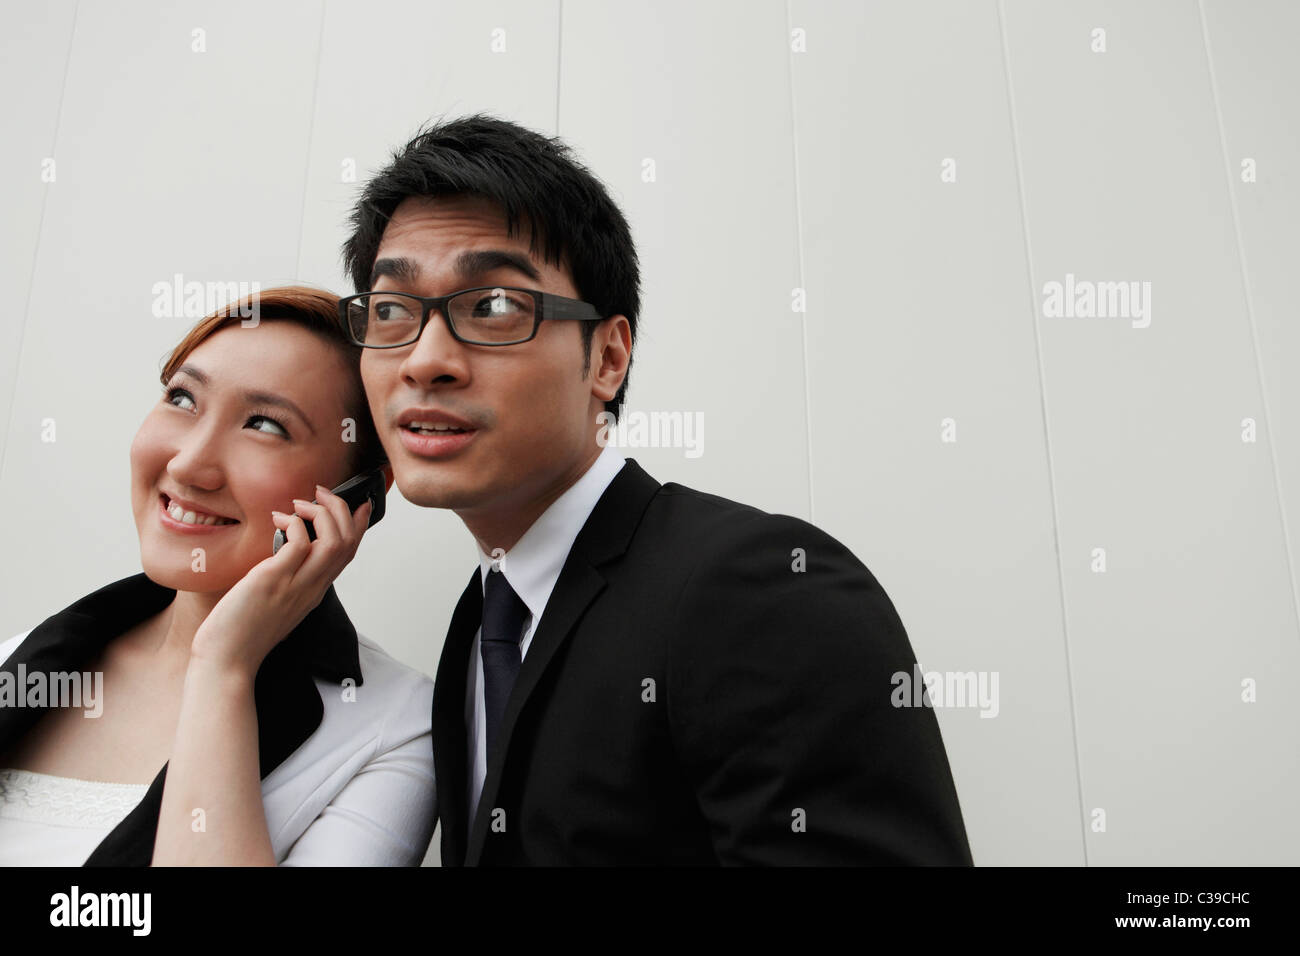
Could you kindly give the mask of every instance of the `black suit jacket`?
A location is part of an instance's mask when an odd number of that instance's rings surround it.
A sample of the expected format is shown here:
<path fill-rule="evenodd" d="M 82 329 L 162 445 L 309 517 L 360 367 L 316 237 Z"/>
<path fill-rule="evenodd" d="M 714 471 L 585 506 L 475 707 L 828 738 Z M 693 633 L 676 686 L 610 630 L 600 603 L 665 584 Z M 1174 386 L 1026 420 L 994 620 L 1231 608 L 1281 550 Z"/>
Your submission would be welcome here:
<path fill-rule="evenodd" d="M 895 672 L 912 673 L 915 656 L 893 605 L 867 568 L 837 541 L 802 519 L 772 514 L 672 483 L 661 486 L 630 458 L 606 489 L 570 550 L 514 684 L 471 833 L 467 832 L 467 736 L 464 716 L 470 646 L 481 621 L 482 590 L 477 567 L 456 608 L 438 668 L 432 714 L 443 864 L 971 864 L 972 858 L 934 711 L 891 706 Z M 807 570 L 798 571 L 796 549 L 802 549 Z"/>
<path fill-rule="evenodd" d="M 254 690 L 258 726 L 260 771 L 263 780 L 318 729 L 325 709 L 312 675 L 339 683 L 347 676 L 362 686 L 356 631 L 331 585 L 321 601 L 286 638 L 269 652 L 256 676 Z M 140 573 L 102 587 L 48 618 L 32 630 L 0 668 L 17 676 L 21 663 L 25 674 L 87 671 L 107 643 L 138 623 L 168 607 L 176 593 Z M 152 859 L 167 767 L 165 763 L 138 804 L 104 839 L 86 861 L 85 866 L 149 866 Z M 0 754 L 12 747 L 46 711 L 40 707 L 0 707 Z"/>

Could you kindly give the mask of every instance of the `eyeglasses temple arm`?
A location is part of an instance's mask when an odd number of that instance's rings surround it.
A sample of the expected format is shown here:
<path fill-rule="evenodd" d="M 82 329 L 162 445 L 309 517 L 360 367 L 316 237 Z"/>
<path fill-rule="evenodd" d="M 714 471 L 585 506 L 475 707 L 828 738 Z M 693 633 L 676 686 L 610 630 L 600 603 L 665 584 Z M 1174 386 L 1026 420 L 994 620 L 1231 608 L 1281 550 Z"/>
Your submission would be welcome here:
<path fill-rule="evenodd" d="M 577 300 L 541 292 L 543 315 L 550 319 L 564 319 L 598 321 L 602 319 L 595 307 L 588 303 Z"/>

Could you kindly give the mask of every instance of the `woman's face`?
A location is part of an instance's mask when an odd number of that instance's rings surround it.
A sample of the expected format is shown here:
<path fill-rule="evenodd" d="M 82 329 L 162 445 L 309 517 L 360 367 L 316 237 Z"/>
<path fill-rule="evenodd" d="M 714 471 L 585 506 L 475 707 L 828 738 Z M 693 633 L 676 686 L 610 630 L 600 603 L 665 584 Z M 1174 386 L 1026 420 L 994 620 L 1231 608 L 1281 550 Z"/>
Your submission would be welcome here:
<path fill-rule="evenodd" d="M 131 446 L 132 505 L 140 541 L 143 571 L 155 582 L 177 590 L 224 593 L 260 561 L 271 556 L 275 530 L 270 511 L 293 512 L 292 498 L 313 499 L 317 482 L 330 489 L 343 482 L 356 445 L 349 440 L 358 429 L 344 429 L 349 374 L 340 351 L 305 328 L 286 321 L 266 321 L 251 327 L 229 325 L 212 335 L 190 353 L 140 427 Z"/>

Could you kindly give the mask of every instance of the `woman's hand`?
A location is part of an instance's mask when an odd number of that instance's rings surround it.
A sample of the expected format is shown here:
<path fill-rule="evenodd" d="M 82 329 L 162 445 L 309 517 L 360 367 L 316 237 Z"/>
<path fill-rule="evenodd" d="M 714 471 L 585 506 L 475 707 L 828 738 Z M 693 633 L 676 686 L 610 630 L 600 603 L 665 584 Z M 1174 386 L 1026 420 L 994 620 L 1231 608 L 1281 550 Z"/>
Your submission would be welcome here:
<path fill-rule="evenodd" d="M 295 515 L 273 514 L 276 527 L 286 532 L 287 540 L 280 550 L 256 565 L 218 601 L 195 634 L 186 674 L 176 734 L 162 797 L 153 858 L 154 865 L 274 865 L 277 861 L 267 824 L 261 791 L 258 727 L 254 689 L 256 675 L 266 655 L 319 604 L 330 585 L 355 554 L 373 508 L 368 501 L 352 515 L 343 500 L 318 485 L 316 495 L 321 504 L 295 500 Z M 192 826 L 195 809 L 200 807 L 213 828 L 196 831 Z M 313 521 L 317 540 L 309 540 L 303 518 Z"/>
<path fill-rule="evenodd" d="M 197 631 L 192 646 L 191 657 L 224 671 L 254 677 L 268 653 L 318 605 L 333 581 L 354 556 L 369 521 L 372 505 L 368 500 L 353 514 L 349 513 L 347 503 L 318 484 L 316 491 L 317 503 L 294 499 L 295 514 L 272 513 L 276 527 L 286 532 L 287 540 L 279 551 L 257 564 L 219 600 Z M 312 521 L 317 540 L 309 540 L 303 518 Z"/>

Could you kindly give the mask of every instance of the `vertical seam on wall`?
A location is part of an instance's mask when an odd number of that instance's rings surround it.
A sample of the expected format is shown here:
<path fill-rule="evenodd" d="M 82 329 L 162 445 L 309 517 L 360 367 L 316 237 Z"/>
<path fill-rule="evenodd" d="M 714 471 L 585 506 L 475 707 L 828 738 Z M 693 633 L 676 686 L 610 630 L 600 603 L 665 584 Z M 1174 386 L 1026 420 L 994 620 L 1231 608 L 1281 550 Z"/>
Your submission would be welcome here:
<path fill-rule="evenodd" d="M 1009 60 L 1009 46 L 1006 35 L 1004 8 L 1004 0 L 997 0 L 996 8 L 1011 130 L 1016 185 L 1024 239 L 1025 266 L 1027 274 L 1038 373 L 1044 444 L 1048 474 L 1049 494 L 1053 520 L 1053 537 L 1056 555 L 1061 620 L 1074 757 L 1076 768 L 1076 786 L 1085 867 L 1089 865 L 1086 815 L 1083 791 L 1083 780 L 1078 737 L 1078 718 L 1075 704 L 1067 606 L 1060 535 L 1060 521 L 1051 446 L 1042 345 L 1035 288 L 1031 241 L 1020 154 L 1018 125 Z"/>
<path fill-rule="evenodd" d="M 8 445 L 14 438 L 14 419 L 16 412 L 18 383 L 21 375 L 23 347 L 36 270 L 39 262 L 44 220 L 48 201 L 50 183 L 43 183 L 43 191 L 38 219 L 27 289 L 17 343 L 14 353 L 15 360 L 10 399 L 10 408 L 4 443 L 0 448 L 0 478 L 3 478 Z M 79 13 L 79 0 L 74 2 L 72 22 L 56 114 L 55 124 L 49 156 L 55 159 L 57 176 L 57 154 L 62 115 Z"/>
<path fill-rule="evenodd" d="M 1213 61 L 1203 0 L 1198 0 L 1197 7 L 1200 21 L 1212 101 L 1214 108 L 1240 271 L 1243 293 L 1256 368 L 1260 405 L 1276 495 L 1296 626 L 1300 629 L 1300 597 L 1297 593 L 1295 567 L 1277 453 L 1271 430 L 1272 417 L 1270 412 L 1253 302 L 1230 158 Z"/>
<path fill-rule="evenodd" d="M 554 134 L 557 138 L 560 134 L 560 119 L 562 75 L 563 17 L 563 10 L 564 0 L 558 0 L 557 7 L 557 45 L 556 78 L 555 115 Z"/>
<path fill-rule="evenodd" d="M 808 311 L 807 287 L 805 283 L 804 244 L 795 94 L 793 71 L 793 50 L 789 47 L 792 29 L 791 0 L 785 0 L 786 30 L 782 43 L 787 66 L 787 77 L 790 108 L 790 134 L 792 153 L 797 264 L 798 286 L 803 292 L 803 311 L 798 313 L 800 320 L 802 361 L 805 407 L 805 424 L 809 523 L 815 523 L 813 462 L 813 429 L 807 321 Z"/>
<path fill-rule="evenodd" d="M 299 247 L 295 267 L 295 280 L 301 281 L 303 245 L 305 232 L 306 207 L 310 184 L 310 175 L 312 164 L 312 150 L 314 138 L 314 122 L 323 61 L 323 41 L 326 13 L 326 0 L 321 0 L 320 6 L 315 78 L 312 89 L 307 138 L 307 147 L 305 152 L 302 194 L 300 209 Z"/>

